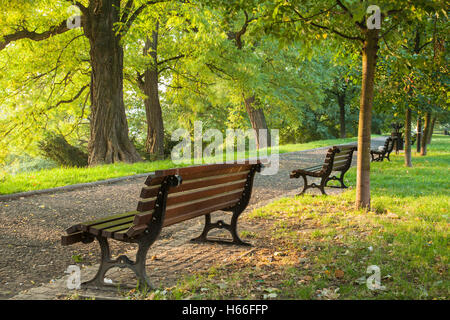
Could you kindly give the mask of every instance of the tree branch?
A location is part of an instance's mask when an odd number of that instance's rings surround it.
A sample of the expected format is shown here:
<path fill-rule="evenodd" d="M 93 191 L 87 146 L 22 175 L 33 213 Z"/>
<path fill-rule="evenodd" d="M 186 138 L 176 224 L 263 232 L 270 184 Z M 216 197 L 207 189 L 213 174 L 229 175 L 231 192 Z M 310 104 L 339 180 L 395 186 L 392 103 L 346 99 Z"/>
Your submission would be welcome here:
<path fill-rule="evenodd" d="M 67 100 L 63 100 L 59 101 L 56 105 L 48 107 L 47 110 L 50 110 L 57 107 L 62 104 L 70 103 L 76 100 L 82 94 L 84 90 L 90 86 L 91 85 L 84 85 L 75 96 L 71 99 Z"/>
<path fill-rule="evenodd" d="M 127 20 L 129 16 L 134 5 L 134 0 L 128 0 L 124 8 L 124 12 L 120 20 L 123 23 L 125 23 Z"/>
<path fill-rule="evenodd" d="M 327 30 L 349 40 L 358 40 L 362 42 L 365 41 L 360 37 L 347 35 L 335 29 L 315 23 L 310 20 L 312 17 L 317 16 L 317 14 L 312 16 L 308 18 L 303 17 L 300 12 L 293 7 L 292 6 L 292 10 L 299 16 L 301 20 L 307 22 L 311 25 L 321 29 Z M 327 11 L 322 12 L 323 13 Z"/>
<path fill-rule="evenodd" d="M 350 17 L 353 21 L 353 17 L 354 17 L 350 10 L 345 6 L 344 5 L 340 0 L 337 0 L 337 5 L 343 9 Z M 355 21 L 356 25 L 361 28 L 364 29 L 366 28 L 362 22 Z"/>
<path fill-rule="evenodd" d="M 131 26 L 139 15 L 143 12 L 142 11 L 150 5 L 171 1 L 169 0 L 163 0 L 159 1 L 148 1 L 140 6 L 140 7 L 136 9 L 126 22 L 122 21 L 124 17 L 122 17 L 121 22 L 125 24 L 124 28 L 121 32 L 121 37 L 123 37 L 127 33 Z M 130 12 L 126 14 L 127 18 Z"/>
<path fill-rule="evenodd" d="M 4 49 L 11 42 L 23 39 L 29 39 L 35 41 L 40 41 L 46 39 L 55 35 L 63 33 L 70 30 L 67 26 L 66 19 L 62 23 L 56 26 L 52 27 L 48 30 L 44 32 L 40 33 L 23 29 L 9 35 L 3 36 L 3 41 L 0 41 L 0 51 Z"/>
<path fill-rule="evenodd" d="M 176 56 L 163 60 L 158 62 L 157 65 L 161 65 L 170 61 L 176 60 L 182 58 L 186 56 L 183 54 Z"/>

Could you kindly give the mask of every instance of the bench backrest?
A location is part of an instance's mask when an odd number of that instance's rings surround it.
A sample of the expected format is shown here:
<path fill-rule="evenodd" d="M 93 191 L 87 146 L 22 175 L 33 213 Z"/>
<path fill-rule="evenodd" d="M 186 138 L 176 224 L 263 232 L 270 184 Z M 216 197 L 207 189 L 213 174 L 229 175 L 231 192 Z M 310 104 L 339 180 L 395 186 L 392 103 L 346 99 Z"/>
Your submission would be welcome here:
<path fill-rule="evenodd" d="M 397 138 L 388 137 L 385 142 L 384 146 L 384 150 L 386 153 L 390 153 L 392 152 L 394 147 L 394 143 L 396 139 Z"/>
<path fill-rule="evenodd" d="M 196 166 L 158 171 L 148 177 L 145 182 L 146 186 L 141 191 L 141 199 L 138 203 L 137 212 L 134 219 L 133 226 L 127 234 L 133 236 L 145 230 L 153 218 L 156 209 L 164 210 L 165 214 L 162 223 L 162 227 L 171 225 L 219 210 L 225 210 L 230 209 L 237 205 L 247 205 L 249 196 L 251 189 L 255 172 L 260 170 L 260 163 L 251 163 L 247 162 L 243 164 L 217 164 Z M 164 194 L 164 184 L 168 178 L 178 177 L 180 184 L 166 188 L 167 198 L 164 202 L 166 208 L 159 208 L 163 199 L 159 198 Z"/>
<path fill-rule="evenodd" d="M 352 161 L 353 153 L 357 148 L 356 146 L 352 145 L 345 145 L 343 146 L 334 146 L 328 150 L 322 170 L 323 173 L 329 174 L 333 171 L 343 171 L 348 169 L 351 165 Z"/>

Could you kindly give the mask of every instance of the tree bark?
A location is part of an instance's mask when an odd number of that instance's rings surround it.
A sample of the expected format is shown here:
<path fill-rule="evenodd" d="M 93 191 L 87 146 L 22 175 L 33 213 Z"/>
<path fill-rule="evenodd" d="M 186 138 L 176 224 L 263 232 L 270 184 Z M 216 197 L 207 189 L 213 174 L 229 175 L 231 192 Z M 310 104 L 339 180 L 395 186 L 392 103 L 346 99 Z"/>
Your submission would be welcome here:
<path fill-rule="evenodd" d="M 418 115 L 417 122 L 417 130 L 416 145 L 416 149 L 417 153 L 420 153 L 421 148 L 422 132 L 422 123 L 420 115 Z"/>
<path fill-rule="evenodd" d="M 142 160 L 128 136 L 128 127 L 123 99 L 123 49 L 120 44 L 120 39 L 115 33 L 113 25 L 119 21 L 120 0 L 91 0 L 87 9 L 85 22 L 83 26 L 85 34 L 90 41 L 90 60 L 92 69 L 91 78 L 91 128 L 89 146 L 89 165 L 92 166 L 105 163 L 114 163 L 120 161 L 133 163 Z"/>
<path fill-rule="evenodd" d="M 254 103 L 256 99 L 254 95 L 249 97 L 246 97 L 245 93 L 243 93 L 244 103 L 253 129 L 256 130 L 257 142 L 257 148 L 260 149 L 260 142 L 259 129 L 267 129 L 267 147 L 271 146 L 270 145 L 270 140 L 268 128 L 263 109 L 253 107 Z M 244 43 L 241 37 L 247 32 L 247 28 L 250 21 L 247 14 L 244 9 L 245 21 L 240 31 L 234 32 L 228 32 L 228 39 L 233 41 L 238 50 L 242 50 Z"/>
<path fill-rule="evenodd" d="M 431 123 L 431 126 L 430 131 L 428 135 L 427 144 L 430 144 L 432 139 L 432 137 L 434 130 L 436 120 L 436 116 L 434 117 L 433 118 L 433 119 Z"/>
<path fill-rule="evenodd" d="M 410 167 L 412 167 L 411 143 L 411 109 L 407 108 L 405 116 L 405 143 L 404 147 L 405 153 L 405 166 Z"/>
<path fill-rule="evenodd" d="M 263 110 L 258 108 L 259 109 L 257 109 L 253 107 L 255 100 L 255 96 L 250 96 L 252 97 L 244 98 L 244 103 L 253 129 L 256 130 L 257 143 L 257 147 L 259 150 L 260 146 L 260 134 L 259 130 L 262 129 L 266 129 L 267 131 L 267 147 L 271 146 L 270 145 L 270 138 L 268 128 L 264 114 Z"/>
<path fill-rule="evenodd" d="M 147 38 L 144 50 L 144 55 L 151 55 L 151 63 L 144 73 L 144 80 L 140 83 L 140 87 L 146 96 L 144 101 L 146 113 L 147 127 L 146 150 L 153 158 L 158 159 L 164 158 L 164 127 L 162 115 L 162 111 L 160 103 L 158 85 L 158 61 L 157 57 L 158 39 L 158 22 L 155 29 L 152 33 L 152 39 Z"/>
<path fill-rule="evenodd" d="M 421 156 L 425 156 L 427 153 L 427 142 L 430 129 L 431 125 L 431 114 L 430 112 L 426 112 L 425 116 L 424 127 L 421 144 L 420 154 Z"/>
<path fill-rule="evenodd" d="M 360 105 L 358 136 L 357 167 L 356 198 L 356 208 L 359 209 L 363 208 L 370 209 L 370 158 L 371 136 L 371 129 L 372 111 L 374 91 L 374 84 L 378 46 L 378 36 L 379 30 L 375 29 L 369 29 L 364 32 L 366 33 L 362 52 L 362 83 Z"/>
<path fill-rule="evenodd" d="M 338 101 L 340 112 L 340 138 L 344 138 L 346 137 L 346 133 L 345 114 L 345 95 L 342 95 L 338 96 Z"/>

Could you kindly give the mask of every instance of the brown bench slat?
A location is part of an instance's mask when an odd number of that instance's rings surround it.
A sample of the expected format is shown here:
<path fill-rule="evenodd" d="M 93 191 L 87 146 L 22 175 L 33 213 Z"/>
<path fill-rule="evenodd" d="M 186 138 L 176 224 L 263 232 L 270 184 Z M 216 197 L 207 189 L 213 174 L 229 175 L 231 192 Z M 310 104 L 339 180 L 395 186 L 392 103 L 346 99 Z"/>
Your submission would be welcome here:
<path fill-rule="evenodd" d="M 208 178 L 200 178 L 192 179 L 188 180 L 183 177 L 183 181 L 181 185 L 177 187 L 169 189 L 169 194 L 186 191 L 194 189 L 206 187 L 234 181 L 239 180 L 245 179 L 250 171 L 246 170 L 245 171 L 237 172 L 232 173 L 223 175 L 215 175 Z M 141 192 L 141 198 L 145 199 L 149 198 L 154 197 L 158 194 L 160 188 L 150 187 L 144 187 Z"/>
<path fill-rule="evenodd" d="M 246 179 L 241 179 L 243 180 L 234 181 L 227 183 L 218 185 L 212 188 L 207 187 L 198 189 L 189 190 L 184 192 L 180 192 L 173 194 L 169 194 L 167 201 L 167 206 L 185 202 L 190 201 L 197 200 L 202 198 L 206 198 L 214 195 L 231 191 L 236 190 L 240 190 L 242 191 L 246 183 Z M 151 210 L 155 207 L 156 199 L 152 199 L 148 201 L 140 201 L 138 204 L 138 211 L 146 211 Z"/>
<path fill-rule="evenodd" d="M 83 237 L 83 232 L 78 232 L 70 234 L 67 235 L 63 235 L 61 238 L 61 244 L 64 246 L 70 245 L 79 242 L 81 242 Z"/>
<path fill-rule="evenodd" d="M 183 180 L 188 180 L 201 178 L 220 175 L 228 174 L 243 171 L 250 170 L 251 166 L 252 165 L 221 164 L 219 165 L 199 166 L 193 167 L 189 167 L 177 169 L 173 169 L 160 171 L 156 171 L 154 175 L 150 175 L 147 179 L 145 183 L 148 187 L 149 186 L 161 183 L 165 176 L 170 175 L 178 175 L 182 176 Z"/>
<path fill-rule="evenodd" d="M 246 183 L 246 179 L 235 181 L 228 183 L 219 185 L 213 188 L 209 188 L 196 189 L 179 193 L 174 194 L 169 196 L 167 203 L 168 206 L 174 205 L 180 203 L 197 200 L 203 198 L 211 197 L 218 194 L 222 194 L 233 191 L 238 190 L 242 192 Z"/>
<path fill-rule="evenodd" d="M 121 213 L 123 214 L 118 214 L 110 216 L 95 220 L 84 222 L 70 227 L 65 231 L 69 234 L 79 231 L 88 231 L 88 228 L 95 225 L 111 221 L 117 220 L 134 215 L 138 212 L 135 211 L 130 211 L 132 212 Z"/>
<path fill-rule="evenodd" d="M 252 165 L 256 164 L 255 160 L 251 162 L 247 160 L 242 163 L 233 163 L 211 164 L 201 165 L 186 167 L 172 169 L 162 170 L 155 171 L 155 177 L 163 176 L 176 175 L 182 175 L 180 174 L 187 175 L 196 174 L 206 172 L 214 172 L 214 174 L 221 171 L 235 168 L 240 169 L 247 168 L 245 169 L 250 169 Z"/>
<path fill-rule="evenodd" d="M 153 215 L 153 210 L 149 211 L 140 213 L 135 215 L 134 221 L 134 225 L 138 225 L 147 224 L 149 223 Z"/>
<path fill-rule="evenodd" d="M 223 194 L 218 196 L 214 196 L 197 201 L 187 202 L 180 205 L 176 205 L 171 207 L 166 207 L 166 219 L 170 219 L 184 214 L 187 212 L 195 212 L 202 209 L 210 207 L 219 203 L 224 203 L 229 201 L 233 201 L 238 202 L 242 195 L 242 190 L 236 190 L 238 191 L 233 191 L 227 194 Z"/>
<path fill-rule="evenodd" d="M 126 233 L 124 232 L 119 232 L 115 234 L 116 239 L 121 240 L 122 240 L 127 237 L 130 238 L 134 237 L 142 233 L 147 229 L 147 225 L 145 224 L 141 224 L 143 225 L 133 225 Z"/>
<path fill-rule="evenodd" d="M 333 168 L 343 166 L 347 164 L 348 163 L 348 159 L 343 159 L 345 160 L 335 161 L 333 163 Z"/>
<path fill-rule="evenodd" d="M 104 229 L 101 231 L 101 235 L 105 237 L 112 238 L 114 238 L 114 234 L 117 232 L 129 230 L 128 229 L 133 226 L 133 222 L 129 222 L 129 223 Z"/>
<path fill-rule="evenodd" d="M 300 170 L 309 171 L 314 171 L 318 169 L 322 169 L 323 165 L 317 165 L 315 166 L 309 167 L 300 169 Z"/>
<path fill-rule="evenodd" d="M 134 215 L 132 216 L 121 219 L 107 222 L 93 226 L 89 227 L 88 230 L 84 230 L 82 231 L 87 231 L 90 233 L 94 235 L 98 235 L 105 229 L 112 228 L 117 226 L 121 226 L 130 223 L 132 223 L 134 219 Z"/>
<path fill-rule="evenodd" d="M 180 214 L 169 217 L 166 218 L 164 222 L 164 227 L 197 217 L 203 215 L 219 210 L 231 207 L 236 204 L 239 200 L 240 199 L 233 199 L 233 200 L 221 202 L 215 205 L 214 205 L 193 211 L 187 211 L 183 214 Z"/>

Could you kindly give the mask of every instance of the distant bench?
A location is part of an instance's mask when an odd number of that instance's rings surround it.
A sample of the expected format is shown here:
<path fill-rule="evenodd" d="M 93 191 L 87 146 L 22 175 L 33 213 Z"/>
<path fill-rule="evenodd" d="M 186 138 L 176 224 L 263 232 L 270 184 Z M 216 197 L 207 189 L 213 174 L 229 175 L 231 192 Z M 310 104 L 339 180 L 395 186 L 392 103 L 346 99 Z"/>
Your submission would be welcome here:
<path fill-rule="evenodd" d="M 391 137 L 388 137 L 385 141 L 384 145 L 378 149 L 374 149 L 370 151 L 372 162 L 375 161 L 380 161 L 382 162 L 386 158 L 389 162 L 390 160 L 389 156 L 391 152 L 392 152 L 394 147 L 394 143 L 396 139 Z"/>
<path fill-rule="evenodd" d="M 70 245 L 78 242 L 90 243 L 97 239 L 101 249 L 101 261 L 99 269 L 95 277 L 90 281 L 83 283 L 83 286 L 103 287 L 108 285 L 104 282 L 104 276 L 109 269 L 114 267 L 129 268 L 134 271 L 139 281 L 139 285 L 151 287 L 145 269 L 146 256 L 150 247 L 158 237 L 162 228 L 204 215 L 206 220 L 202 235 L 192 240 L 201 242 L 212 241 L 242 245 L 249 245 L 238 238 L 237 225 L 238 218 L 248 205 L 251 195 L 255 172 L 261 172 L 261 163 L 252 164 L 248 162 L 243 164 L 221 164 L 205 165 L 158 171 L 148 177 L 145 182 L 146 186 L 142 190 L 136 211 L 108 216 L 99 220 L 83 222 L 72 226 L 66 230 L 67 235 L 62 236 L 62 245 Z M 138 250 L 135 261 L 131 261 L 127 256 L 123 255 L 114 260 L 111 259 L 108 238 L 123 242 L 138 244 Z M 207 239 L 208 232 L 216 228 L 229 230 L 232 237 L 231 241 Z M 232 212 L 231 223 L 227 224 L 221 220 L 214 223 L 211 222 L 211 213 L 218 210 Z"/>
<path fill-rule="evenodd" d="M 290 178 L 297 178 L 302 177 L 304 181 L 303 189 L 299 195 L 302 195 L 308 188 L 318 188 L 325 195 L 325 188 L 330 180 L 336 180 L 340 182 L 339 188 L 348 188 L 344 183 L 344 176 L 345 174 L 351 166 L 353 153 L 358 147 L 351 145 L 347 145 L 345 146 L 334 146 L 328 150 L 323 163 L 310 167 L 295 170 L 290 173 Z M 307 177 L 321 178 L 321 181 L 319 185 L 314 183 L 308 184 Z M 330 176 L 332 172 L 340 172 L 340 176 Z"/>

